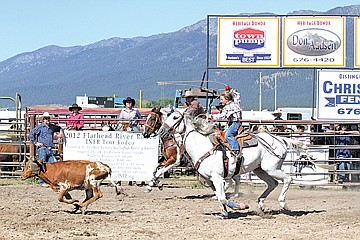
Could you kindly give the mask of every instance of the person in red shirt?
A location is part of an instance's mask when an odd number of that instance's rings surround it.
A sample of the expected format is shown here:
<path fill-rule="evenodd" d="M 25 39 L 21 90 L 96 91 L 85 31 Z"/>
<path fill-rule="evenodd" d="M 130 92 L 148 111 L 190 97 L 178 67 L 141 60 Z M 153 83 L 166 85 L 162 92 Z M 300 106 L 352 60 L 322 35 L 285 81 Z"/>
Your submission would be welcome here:
<path fill-rule="evenodd" d="M 69 111 L 73 112 L 69 115 L 66 125 L 66 126 L 68 130 L 82 130 L 84 126 L 84 118 L 83 114 L 79 113 L 80 110 L 82 110 L 82 108 L 76 104 L 73 104 L 70 108 L 69 106 Z"/>

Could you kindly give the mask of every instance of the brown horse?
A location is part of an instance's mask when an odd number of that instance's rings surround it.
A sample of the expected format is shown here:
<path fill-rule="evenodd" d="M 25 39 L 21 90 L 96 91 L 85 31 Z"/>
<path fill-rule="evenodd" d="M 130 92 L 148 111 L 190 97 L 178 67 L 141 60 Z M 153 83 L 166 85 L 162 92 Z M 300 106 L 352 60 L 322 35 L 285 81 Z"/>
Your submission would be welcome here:
<path fill-rule="evenodd" d="M 158 178 L 165 173 L 170 169 L 174 167 L 179 165 L 184 152 L 180 142 L 173 136 L 168 138 L 161 138 L 162 143 L 161 156 L 159 160 L 159 163 L 157 167 L 154 171 L 152 180 L 149 183 L 147 187 L 147 192 L 151 191 L 153 186 L 157 186 L 162 191 L 162 185 Z M 163 122 L 167 117 L 166 109 L 162 109 L 161 108 L 153 108 L 146 120 L 143 136 L 146 138 L 148 138 L 152 136 L 156 136 L 158 130 L 161 126 Z"/>

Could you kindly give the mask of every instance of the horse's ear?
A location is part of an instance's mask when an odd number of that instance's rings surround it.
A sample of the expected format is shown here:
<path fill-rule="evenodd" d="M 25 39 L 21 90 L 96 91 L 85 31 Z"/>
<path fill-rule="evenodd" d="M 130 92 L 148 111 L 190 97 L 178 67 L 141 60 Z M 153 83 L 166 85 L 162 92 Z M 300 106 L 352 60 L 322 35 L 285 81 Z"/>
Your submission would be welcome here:
<path fill-rule="evenodd" d="M 151 112 L 155 112 L 155 109 L 157 108 L 153 107 L 151 111 Z"/>

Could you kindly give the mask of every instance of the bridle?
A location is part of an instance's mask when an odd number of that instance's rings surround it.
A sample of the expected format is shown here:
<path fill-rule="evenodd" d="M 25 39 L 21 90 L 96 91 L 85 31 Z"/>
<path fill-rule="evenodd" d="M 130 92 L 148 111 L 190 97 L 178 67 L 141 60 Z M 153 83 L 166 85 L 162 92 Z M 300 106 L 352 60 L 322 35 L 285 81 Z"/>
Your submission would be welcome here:
<path fill-rule="evenodd" d="M 184 118 L 184 116 L 180 111 L 176 110 L 174 111 L 178 113 L 179 115 L 180 113 L 180 116 L 178 120 L 172 125 L 174 126 L 169 126 L 165 121 L 163 125 L 167 131 L 171 134 L 174 134 L 176 129 L 178 128 Z M 187 109 L 183 112 L 185 113 L 187 110 Z"/>
<path fill-rule="evenodd" d="M 159 129 L 161 127 L 162 123 L 162 119 L 159 113 L 153 112 L 150 113 L 151 117 L 152 118 L 148 118 L 148 119 L 144 125 L 145 127 L 145 133 L 146 131 L 147 133 L 146 128 L 149 128 L 151 130 L 150 135 L 151 133 L 155 134 L 155 131 Z M 154 117 L 152 116 L 155 116 L 155 119 L 153 120 Z M 152 120 L 154 121 L 149 121 Z M 148 123 L 149 122 L 151 123 Z"/>

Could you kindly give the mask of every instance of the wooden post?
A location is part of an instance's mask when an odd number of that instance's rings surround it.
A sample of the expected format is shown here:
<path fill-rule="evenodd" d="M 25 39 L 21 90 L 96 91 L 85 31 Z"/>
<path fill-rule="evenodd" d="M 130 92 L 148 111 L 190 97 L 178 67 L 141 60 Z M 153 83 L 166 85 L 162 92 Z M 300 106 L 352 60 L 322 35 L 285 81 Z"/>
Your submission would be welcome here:
<path fill-rule="evenodd" d="M 30 132 L 35 126 L 35 115 L 30 115 L 30 130 L 29 128 Z M 34 146 L 32 142 L 30 142 L 30 157 L 34 157 L 36 155 L 35 150 L 35 144 Z"/>

